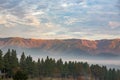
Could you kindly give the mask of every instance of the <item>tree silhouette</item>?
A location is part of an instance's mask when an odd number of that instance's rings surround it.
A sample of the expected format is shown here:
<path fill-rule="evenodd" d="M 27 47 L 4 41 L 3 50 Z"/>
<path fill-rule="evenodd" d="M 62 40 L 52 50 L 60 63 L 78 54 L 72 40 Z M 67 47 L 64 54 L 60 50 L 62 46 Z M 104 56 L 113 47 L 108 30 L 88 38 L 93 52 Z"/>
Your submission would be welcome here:
<path fill-rule="evenodd" d="M 20 70 L 16 72 L 13 78 L 13 80 L 27 80 L 28 78 L 26 74 L 22 71 L 20 71 Z"/>

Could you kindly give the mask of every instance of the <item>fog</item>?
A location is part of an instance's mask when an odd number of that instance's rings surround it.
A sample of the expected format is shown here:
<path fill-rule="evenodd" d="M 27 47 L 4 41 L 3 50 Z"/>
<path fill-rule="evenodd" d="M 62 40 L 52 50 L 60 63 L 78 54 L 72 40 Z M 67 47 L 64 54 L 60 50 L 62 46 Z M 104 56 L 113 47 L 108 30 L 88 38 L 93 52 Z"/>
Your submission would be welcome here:
<path fill-rule="evenodd" d="M 63 61 L 63 62 L 68 61 L 72 61 L 83 62 L 87 62 L 89 65 L 94 64 L 98 64 L 102 66 L 107 66 L 108 70 L 110 68 L 120 69 L 120 56 L 103 56 L 89 55 L 90 54 L 86 55 L 82 54 L 70 53 L 65 53 L 55 52 L 49 51 L 31 50 L 17 49 L 17 55 L 19 59 L 22 53 L 23 52 L 24 52 L 26 56 L 30 56 L 29 55 L 33 57 L 33 60 L 37 61 L 39 57 L 41 60 L 41 58 L 45 59 L 48 55 L 50 58 L 55 58 L 57 60 L 61 58 Z M 5 54 L 7 50 L 3 50 L 4 52 Z"/>
<path fill-rule="evenodd" d="M 120 69 L 120 57 L 108 58 L 107 58 L 103 57 L 105 58 L 93 56 L 92 57 L 90 56 L 84 56 L 80 55 L 82 56 L 78 56 L 72 55 L 74 56 L 68 55 L 66 55 L 62 56 L 64 55 L 60 55 L 56 54 L 58 55 L 54 54 L 47 54 L 49 55 L 45 54 L 40 55 L 42 54 L 33 54 L 31 55 L 35 61 L 37 61 L 39 57 L 41 60 L 41 58 L 45 59 L 48 55 L 50 58 L 55 58 L 57 60 L 61 58 L 63 61 L 63 62 L 68 61 L 66 62 L 71 61 L 72 61 L 76 62 L 74 61 L 79 62 L 87 62 L 89 65 L 94 64 L 99 64 L 101 66 L 107 66 L 108 70 L 110 68 Z M 29 55 L 28 53 L 27 55 Z"/>

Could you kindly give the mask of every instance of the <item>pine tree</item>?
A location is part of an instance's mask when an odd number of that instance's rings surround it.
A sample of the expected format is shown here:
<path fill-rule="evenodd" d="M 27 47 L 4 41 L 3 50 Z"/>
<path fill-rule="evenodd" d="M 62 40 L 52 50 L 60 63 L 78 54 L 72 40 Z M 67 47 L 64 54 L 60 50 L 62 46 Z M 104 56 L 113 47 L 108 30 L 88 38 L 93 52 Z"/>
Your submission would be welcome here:
<path fill-rule="evenodd" d="M 10 62 L 11 64 L 12 74 L 10 75 L 14 75 L 15 70 L 17 69 L 19 64 L 18 65 L 18 60 L 17 55 L 15 50 L 12 50 L 11 55 L 10 59 L 11 58 Z"/>
<path fill-rule="evenodd" d="M 20 66 L 23 71 L 27 72 L 26 69 L 27 69 L 26 64 L 26 57 L 24 53 L 25 52 L 23 52 L 20 59 Z"/>
<path fill-rule="evenodd" d="M 27 56 L 25 63 L 26 61 L 26 66 L 27 74 L 30 76 L 28 77 L 33 77 L 34 73 L 33 75 L 34 67 L 33 61 L 31 56 Z"/>
<path fill-rule="evenodd" d="M 26 74 L 30 76 L 28 77 L 36 77 L 40 76 L 40 80 L 41 80 L 41 76 L 44 77 L 61 77 L 68 78 L 70 76 L 74 78 L 74 79 L 78 79 L 79 78 L 81 80 L 82 78 L 80 77 L 81 75 L 85 77 L 89 76 L 89 74 L 91 74 L 90 76 L 92 77 L 91 79 L 93 80 L 95 77 L 95 80 L 120 80 L 120 70 L 115 70 L 114 68 L 112 69 L 107 70 L 106 66 L 102 66 L 102 67 L 98 65 L 93 65 L 89 66 L 87 63 L 79 62 L 73 62 L 71 61 L 63 63 L 62 59 L 56 60 L 52 58 L 47 57 L 44 61 L 43 57 L 42 59 L 38 59 L 38 61 L 36 62 L 33 60 L 31 56 L 25 56 L 24 51 L 22 54 L 20 60 L 20 62 L 18 62 L 17 54 L 15 50 L 10 51 L 10 49 L 8 49 L 7 53 L 5 55 L 1 55 L 4 53 L 0 50 L 0 70 L 3 69 L 4 69 L 5 72 L 8 77 L 12 77 L 13 75 L 13 73 L 17 74 L 16 80 L 22 80 L 22 77 L 21 79 L 17 78 L 19 77 L 17 71 L 19 70 L 23 72 L 21 73 L 28 73 Z M 15 77 L 13 77 L 14 79 L 15 80 Z"/>
<path fill-rule="evenodd" d="M 32 64 L 33 69 L 33 73 L 32 77 L 38 77 L 39 75 L 38 65 L 37 62 L 33 61 Z"/>
<path fill-rule="evenodd" d="M 112 80 L 117 80 L 117 74 L 114 68 L 112 70 Z"/>
<path fill-rule="evenodd" d="M 62 59 L 58 59 L 60 60 L 57 60 L 56 64 L 57 66 L 55 67 L 57 67 L 59 71 L 58 72 L 60 76 L 61 76 L 61 75 L 63 72 L 63 63 Z"/>
<path fill-rule="evenodd" d="M 13 78 L 13 80 L 27 80 L 28 78 L 27 74 L 22 71 L 20 71 L 20 70 L 16 72 Z"/>
<path fill-rule="evenodd" d="M 44 65 L 45 71 L 45 76 L 49 77 L 51 73 L 51 69 L 50 71 L 51 67 L 51 65 L 49 57 L 47 55 L 47 59 L 46 57 Z"/>
<path fill-rule="evenodd" d="M 2 71 L 4 67 L 3 57 L 3 53 L 0 49 L 0 70 Z"/>
<path fill-rule="evenodd" d="M 40 64 L 39 67 L 39 72 L 40 76 L 43 76 L 44 78 L 45 74 L 45 62 L 43 58 L 40 60 L 42 61 L 38 60 L 40 61 L 39 64 Z"/>
<path fill-rule="evenodd" d="M 11 53 L 9 48 L 7 52 L 3 57 L 4 62 L 4 66 L 5 70 L 4 70 L 7 74 L 8 76 L 6 77 L 11 77 L 12 70 L 11 69 Z"/>

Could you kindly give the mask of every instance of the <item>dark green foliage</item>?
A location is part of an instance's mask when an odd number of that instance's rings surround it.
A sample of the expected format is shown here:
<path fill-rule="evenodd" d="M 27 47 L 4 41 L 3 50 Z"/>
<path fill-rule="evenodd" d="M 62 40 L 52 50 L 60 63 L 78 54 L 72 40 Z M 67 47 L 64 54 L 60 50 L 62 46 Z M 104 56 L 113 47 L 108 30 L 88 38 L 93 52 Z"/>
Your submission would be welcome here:
<path fill-rule="evenodd" d="M 11 54 L 10 49 L 8 49 L 7 53 L 3 56 L 4 64 L 4 69 L 6 74 L 7 72 L 7 77 L 11 77 L 12 74 L 13 76 L 12 71 L 12 67 Z"/>
<path fill-rule="evenodd" d="M 10 61 L 11 65 L 10 63 L 11 69 L 11 75 L 13 75 L 16 68 L 20 67 L 19 66 L 17 55 L 16 51 L 14 50 L 11 51 Z"/>
<path fill-rule="evenodd" d="M 14 73 L 14 68 L 15 70 L 18 66 L 19 65 L 17 55 L 15 50 L 10 51 L 10 49 L 8 49 L 7 53 L 3 56 L 3 60 L 4 64 L 3 63 L 4 69 L 4 70 L 7 74 L 7 77 L 11 77 Z"/>
<path fill-rule="evenodd" d="M 72 78 L 77 79 L 81 77 L 82 76 L 91 78 L 91 80 L 120 80 L 120 70 L 110 69 L 108 70 L 105 66 L 93 65 L 89 66 L 89 65 L 86 61 L 85 63 L 81 62 L 73 62 L 71 61 L 67 62 L 63 62 L 62 59 L 56 60 L 48 57 L 48 55 L 46 59 L 38 59 L 38 61 L 37 62 L 33 60 L 31 56 L 25 56 L 24 51 L 22 54 L 20 60 L 18 60 L 16 51 L 8 49 L 7 53 L 5 55 L 1 55 L 4 53 L 0 50 L 0 70 L 2 70 L 6 73 L 6 77 L 13 77 L 14 79 L 15 80 L 26 80 L 28 75 L 28 78 L 40 77 L 58 77 L 65 78 L 74 77 Z"/>
<path fill-rule="evenodd" d="M 4 67 L 3 56 L 2 58 L 3 54 L 1 50 L 0 51 L 0 69 L 1 71 Z"/>
<path fill-rule="evenodd" d="M 18 70 L 20 71 L 17 71 L 13 77 L 13 80 L 27 80 L 28 78 L 26 74 L 22 71 Z"/>
<path fill-rule="evenodd" d="M 22 70 L 26 72 L 27 70 L 26 57 L 24 53 L 25 52 L 23 52 L 20 59 L 20 63 L 19 63 Z"/>

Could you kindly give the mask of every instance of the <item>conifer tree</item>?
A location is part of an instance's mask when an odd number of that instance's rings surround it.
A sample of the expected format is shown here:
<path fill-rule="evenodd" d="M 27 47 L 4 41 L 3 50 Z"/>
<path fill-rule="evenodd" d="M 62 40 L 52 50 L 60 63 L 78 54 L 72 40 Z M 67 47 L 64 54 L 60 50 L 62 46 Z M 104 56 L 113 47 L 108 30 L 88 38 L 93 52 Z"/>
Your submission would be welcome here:
<path fill-rule="evenodd" d="M 20 59 L 20 66 L 22 70 L 26 72 L 27 67 L 26 66 L 26 57 L 24 53 L 25 52 L 23 52 Z"/>
<path fill-rule="evenodd" d="M 7 72 L 7 77 L 11 77 L 11 70 L 12 72 L 11 67 L 11 63 L 12 65 L 11 60 L 11 53 L 9 48 L 7 52 L 3 57 L 4 62 L 4 66 L 5 70 L 4 70 L 6 74 Z"/>
<path fill-rule="evenodd" d="M 0 49 L 0 68 L 1 72 L 4 67 L 3 57 L 3 53 Z"/>
<path fill-rule="evenodd" d="M 12 71 L 11 75 L 14 75 L 14 72 L 17 67 L 18 69 L 19 64 L 18 61 L 17 54 L 15 50 L 12 50 L 10 58 L 11 67 Z"/>

